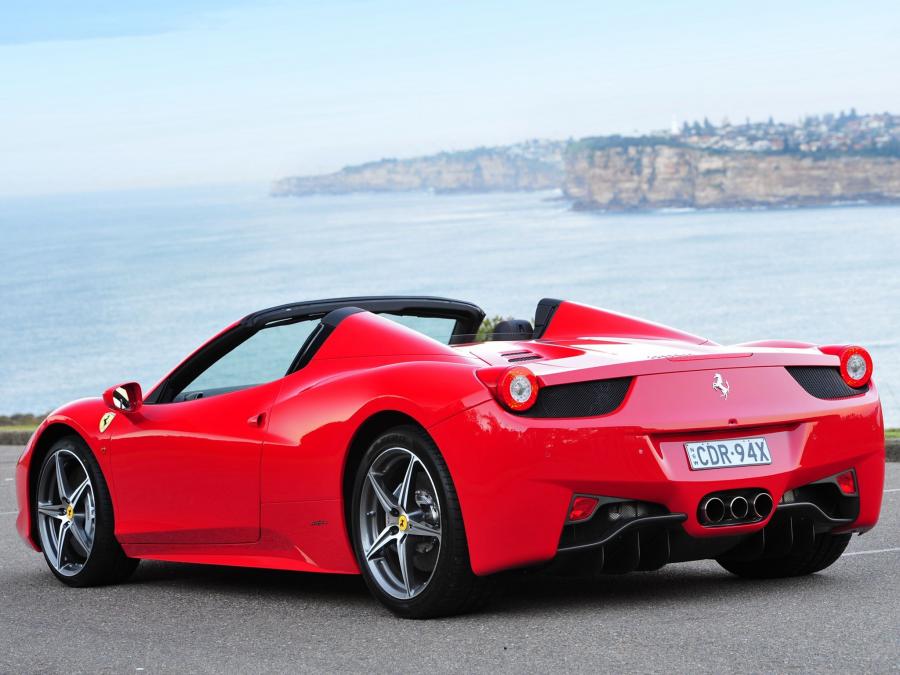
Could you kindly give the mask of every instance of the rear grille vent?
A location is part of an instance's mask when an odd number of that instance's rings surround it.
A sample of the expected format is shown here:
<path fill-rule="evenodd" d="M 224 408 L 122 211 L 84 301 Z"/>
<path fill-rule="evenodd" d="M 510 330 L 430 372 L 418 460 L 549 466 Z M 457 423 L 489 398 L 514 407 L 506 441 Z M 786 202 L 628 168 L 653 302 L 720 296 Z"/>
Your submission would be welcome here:
<path fill-rule="evenodd" d="M 785 368 L 797 382 L 812 396 L 822 399 L 841 399 L 860 395 L 868 391 L 869 385 L 867 384 L 860 388 L 850 387 L 843 379 L 840 374 L 839 368 L 833 367 L 807 366 L 789 366 Z"/>
<path fill-rule="evenodd" d="M 519 414 L 524 417 L 545 418 L 570 418 L 599 416 L 609 414 L 621 406 L 627 393 L 633 378 L 624 376 L 623 378 L 608 379 L 542 387 L 539 392 L 537 400 L 531 408 Z"/>
<path fill-rule="evenodd" d="M 521 350 L 523 351 L 507 352 L 500 354 L 507 359 L 509 363 L 516 363 L 521 362 L 542 359 L 540 355 L 528 350 Z"/>

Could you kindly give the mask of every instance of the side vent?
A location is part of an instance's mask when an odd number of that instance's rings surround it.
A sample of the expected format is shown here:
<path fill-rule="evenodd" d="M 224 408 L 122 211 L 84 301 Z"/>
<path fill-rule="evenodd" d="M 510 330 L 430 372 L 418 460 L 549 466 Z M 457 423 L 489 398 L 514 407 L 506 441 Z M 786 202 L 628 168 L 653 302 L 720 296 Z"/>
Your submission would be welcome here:
<path fill-rule="evenodd" d="M 823 366 L 789 366 L 785 368 L 807 393 L 819 399 L 841 399 L 861 395 L 868 391 L 869 387 L 868 383 L 862 387 L 858 388 L 850 387 L 841 376 L 839 368 Z"/>
<path fill-rule="evenodd" d="M 545 418 L 573 418 L 602 416 L 613 412 L 621 406 L 632 382 L 632 377 L 609 379 L 541 387 L 537 400 L 533 406 L 519 415 L 524 417 Z"/>

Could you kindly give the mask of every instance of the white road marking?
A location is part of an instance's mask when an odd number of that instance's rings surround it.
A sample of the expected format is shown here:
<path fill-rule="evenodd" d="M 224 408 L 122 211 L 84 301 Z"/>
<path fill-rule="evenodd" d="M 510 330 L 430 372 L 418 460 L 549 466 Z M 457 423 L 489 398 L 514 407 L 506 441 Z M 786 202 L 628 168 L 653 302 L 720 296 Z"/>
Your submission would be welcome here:
<path fill-rule="evenodd" d="M 900 547 L 895 547 L 893 548 L 880 549 L 872 550 L 856 551 L 848 552 L 843 554 L 844 556 L 859 555 L 870 554 L 883 553 L 896 552 L 900 552 Z"/>
<path fill-rule="evenodd" d="M 889 493 L 900 492 L 900 488 L 894 488 L 892 489 L 885 489 L 884 491 L 885 493 Z"/>
<path fill-rule="evenodd" d="M 0 515 L 15 515 L 19 512 L 17 511 L 10 511 L 6 512 L 0 512 Z"/>

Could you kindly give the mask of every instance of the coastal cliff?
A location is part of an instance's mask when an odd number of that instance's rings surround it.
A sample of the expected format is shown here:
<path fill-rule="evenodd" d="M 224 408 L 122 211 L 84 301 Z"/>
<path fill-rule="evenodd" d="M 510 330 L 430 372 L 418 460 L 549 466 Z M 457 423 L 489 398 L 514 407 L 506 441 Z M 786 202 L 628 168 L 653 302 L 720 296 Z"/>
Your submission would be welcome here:
<path fill-rule="evenodd" d="M 633 210 L 678 207 L 706 208 L 759 206 L 763 207 L 828 204 L 845 201 L 900 202 L 900 157 L 849 155 L 823 156 L 785 153 L 727 152 L 653 142 L 640 138 L 630 142 L 626 138 L 612 147 L 606 140 L 596 144 L 588 140 L 573 144 L 567 153 L 564 192 L 576 209 Z"/>
<path fill-rule="evenodd" d="M 412 191 L 455 192 L 527 191 L 561 189 L 576 209 L 635 210 L 675 207 L 712 208 L 824 205 L 839 202 L 900 202 L 900 116 L 888 113 L 858 115 L 854 109 L 849 114 L 810 116 L 796 123 L 768 121 L 733 125 L 726 120 L 718 127 L 707 120 L 639 137 L 602 136 L 573 141 L 534 140 L 513 145 L 443 153 L 409 159 L 388 159 L 350 167 L 327 175 L 289 177 L 276 182 L 271 193 L 276 196 Z"/>
<path fill-rule="evenodd" d="M 288 177 L 277 181 L 272 188 L 273 196 L 302 196 L 314 194 L 344 194 L 356 192 L 381 192 L 432 191 L 440 193 L 467 192 L 528 191 L 558 189 L 564 181 L 564 156 L 566 143 L 551 141 L 531 141 L 515 145 L 445 153 L 408 159 L 387 159 L 344 168 L 337 172 L 325 175 Z"/>

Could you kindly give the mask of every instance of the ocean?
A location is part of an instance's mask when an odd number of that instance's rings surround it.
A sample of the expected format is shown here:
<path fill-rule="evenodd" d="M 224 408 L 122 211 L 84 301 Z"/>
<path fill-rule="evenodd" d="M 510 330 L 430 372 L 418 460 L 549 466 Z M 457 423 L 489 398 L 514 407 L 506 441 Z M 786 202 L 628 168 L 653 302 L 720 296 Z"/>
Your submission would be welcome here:
<path fill-rule="evenodd" d="M 291 301 L 360 294 L 434 294 L 475 301 L 489 313 L 531 319 L 539 298 L 567 298 L 647 318 L 725 343 L 786 337 L 820 344 L 857 343 L 870 348 L 888 425 L 900 426 L 900 207 L 835 207 L 816 209 L 723 211 L 666 211 L 640 214 L 576 213 L 554 193 L 457 195 L 389 194 L 273 199 L 263 186 L 144 191 L 0 200 L 0 233 L 5 251 L 0 278 L 0 414 L 47 411 L 70 399 L 96 395 L 112 384 L 134 378 L 148 389 L 194 347 L 229 323 L 254 310 Z"/>

